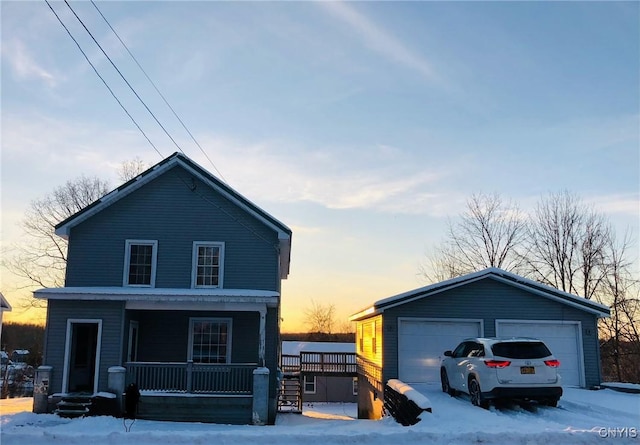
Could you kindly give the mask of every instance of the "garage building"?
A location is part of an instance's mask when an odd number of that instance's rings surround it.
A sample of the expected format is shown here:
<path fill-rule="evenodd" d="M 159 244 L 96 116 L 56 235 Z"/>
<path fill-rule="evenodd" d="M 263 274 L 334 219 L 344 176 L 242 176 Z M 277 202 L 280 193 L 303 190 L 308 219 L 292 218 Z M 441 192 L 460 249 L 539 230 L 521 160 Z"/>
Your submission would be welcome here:
<path fill-rule="evenodd" d="M 587 387 L 599 385 L 601 381 L 600 357 L 597 324 L 599 317 L 609 317 L 609 307 L 556 289 L 497 268 L 491 268 L 380 300 L 350 318 L 356 322 L 356 346 L 359 384 L 358 413 L 360 418 L 381 418 L 384 384 L 390 379 L 399 379 L 407 383 L 439 383 L 439 370 L 444 351 L 451 350 L 462 340 L 469 337 L 533 337 L 542 339 L 561 362 L 560 372 L 564 386 Z"/>

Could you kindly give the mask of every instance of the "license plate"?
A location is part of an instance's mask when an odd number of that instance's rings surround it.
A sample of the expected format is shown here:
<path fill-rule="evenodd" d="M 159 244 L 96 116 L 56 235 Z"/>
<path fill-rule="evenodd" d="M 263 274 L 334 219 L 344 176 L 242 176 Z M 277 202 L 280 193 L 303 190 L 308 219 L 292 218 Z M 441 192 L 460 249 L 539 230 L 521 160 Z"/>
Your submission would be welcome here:
<path fill-rule="evenodd" d="M 521 374 L 535 374 L 535 368 L 531 366 L 524 366 L 526 367 L 521 367 L 520 370 Z"/>

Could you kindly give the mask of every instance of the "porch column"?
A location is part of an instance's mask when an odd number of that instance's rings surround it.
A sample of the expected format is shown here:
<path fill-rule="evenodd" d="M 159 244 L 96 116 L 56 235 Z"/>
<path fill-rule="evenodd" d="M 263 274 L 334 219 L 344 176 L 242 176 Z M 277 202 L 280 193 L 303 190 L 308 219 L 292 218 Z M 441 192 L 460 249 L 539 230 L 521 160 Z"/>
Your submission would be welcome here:
<path fill-rule="evenodd" d="M 266 307 L 260 309 L 259 314 L 260 314 L 259 337 L 259 362 L 261 366 L 265 366 L 266 334 Z"/>
<path fill-rule="evenodd" d="M 253 372 L 253 390 L 252 421 L 254 425 L 263 425 L 267 423 L 269 410 L 269 378 L 270 372 L 268 368 L 263 367 L 261 368 L 256 368 Z"/>
<path fill-rule="evenodd" d="M 117 415 L 120 416 L 124 412 L 124 408 L 123 395 L 125 391 L 126 373 L 126 368 L 119 366 L 113 366 L 108 368 L 108 391 L 115 394 L 116 398 L 117 411 Z"/>

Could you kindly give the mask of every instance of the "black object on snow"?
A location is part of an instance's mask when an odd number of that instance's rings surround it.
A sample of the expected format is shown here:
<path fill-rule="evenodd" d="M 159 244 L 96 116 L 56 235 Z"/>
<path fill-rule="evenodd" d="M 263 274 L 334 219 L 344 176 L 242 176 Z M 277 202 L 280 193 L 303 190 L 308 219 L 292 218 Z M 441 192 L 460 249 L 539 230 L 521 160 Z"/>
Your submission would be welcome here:
<path fill-rule="evenodd" d="M 131 419 L 135 419 L 137 414 L 138 406 L 140 398 L 140 392 L 137 385 L 134 382 L 128 385 L 125 391 L 125 418 Z"/>

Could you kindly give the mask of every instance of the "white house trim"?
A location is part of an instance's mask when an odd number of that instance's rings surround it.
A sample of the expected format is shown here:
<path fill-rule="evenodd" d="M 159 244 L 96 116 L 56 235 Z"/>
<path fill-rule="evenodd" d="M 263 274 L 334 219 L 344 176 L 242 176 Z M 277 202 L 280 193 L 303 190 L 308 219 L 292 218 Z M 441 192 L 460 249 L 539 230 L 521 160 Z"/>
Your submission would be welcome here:
<path fill-rule="evenodd" d="M 576 327 L 576 337 L 578 357 L 577 358 L 579 383 L 580 387 L 584 387 L 586 379 L 585 372 L 584 354 L 582 332 L 582 324 L 580 321 L 566 320 L 542 320 L 530 319 L 526 320 L 518 319 L 496 319 L 495 322 L 496 337 L 500 337 L 502 335 L 500 331 L 500 324 L 503 323 L 532 324 L 537 324 L 572 325 Z"/>
<path fill-rule="evenodd" d="M 67 319 L 66 334 L 64 360 L 62 390 L 63 394 L 68 392 L 68 387 L 69 371 L 71 356 L 71 352 L 72 332 L 73 324 L 97 324 L 98 326 L 96 353 L 93 390 L 94 394 L 98 392 L 99 370 L 101 349 L 102 337 L 102 319 Z"/>

